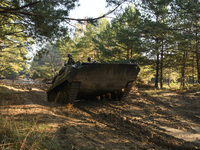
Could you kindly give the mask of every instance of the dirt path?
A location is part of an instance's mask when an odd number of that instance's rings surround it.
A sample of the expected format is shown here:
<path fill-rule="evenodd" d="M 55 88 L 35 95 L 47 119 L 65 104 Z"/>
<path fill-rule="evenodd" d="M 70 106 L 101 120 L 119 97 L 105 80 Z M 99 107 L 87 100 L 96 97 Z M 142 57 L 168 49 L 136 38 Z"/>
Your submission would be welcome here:
<path fill-rule="evenodd" d="M 126 101 L 121 102 L 117 101 L 78 101 L 73 104 L 75 105 L 67 105 L 55 104 L 47 101 L 45 91 L 48 87 L 48 85 L 40 84 L 24 84 L 11 87 L 9 87 L 15 91 L 14 97 L 1 97 L 1 101 L 5 103 L 12 100 L 12 105 L 10 105 L 10 112 L 13 116 L 13 118 L 24 117 L 24 115 L 37 116 L 41 119 L 37 122 L 46 124 L 52 127 L 52 132 L 57 138 L 61 149 L 144 149 L 155 149 L 159 150 L 164 149 L 200 149 L 200 93 L 178 94 L 167 91 L 158 91 L 155 96 L 151 96 L 142 89 L 135 93 L 133 92 Z"/>

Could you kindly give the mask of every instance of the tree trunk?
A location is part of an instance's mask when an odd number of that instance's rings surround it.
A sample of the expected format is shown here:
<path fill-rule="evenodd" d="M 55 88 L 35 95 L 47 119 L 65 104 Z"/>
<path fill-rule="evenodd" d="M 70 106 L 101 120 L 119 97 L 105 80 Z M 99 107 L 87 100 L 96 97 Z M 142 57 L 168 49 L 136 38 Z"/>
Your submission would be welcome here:
<path fill-rule="evenodd" d="M 94 49 L 94 61 L 96 58 L 96 54 Z"/>
<path fill-rule="evenodd" d="M 170 88 L 171 78 L 171 71 L 168 71 L 168 85 Z"/>
<path fill-rule="evenodd" d="M 156 68 L 156 75 L 155 84 L 155 88 L 158 88 L 158 84 L 159 70 L 159 53 L 157 51 L 157 55 Z"/>
<path fill-rule="evenodd" d="M 198 82 L 200 85 L 200 71 L 199 60 L 200 56 L 197 52 L 196 54 L 197 64 L 197 68 L 198 78 Z"/>
<path fill-rule="evenodd" d="M 127 49 L 127 59 L 129 59 L 129 49 Z"/>
<path fill-rule="evenodd" d="M 162 90 L 163 86 L 163 81 L 162 83 L 163 79 L 163 40 L 162 42 L 162 47 L 161 52 L 161 56 L 160 69 L 160 87 Z"/>
<path fill-rule="evenodd" d="M 194 86 L 194 52 L 193 54 L 192 67 L 192 82 Z"/>
<path fill-rule="evenodd" d="M 199 61 L 200 56 L 198 52 L 198 42 L 197 31 L 196 33 L 196 55 L 197 67 L 198 81 L 199 84 L 200 82 L 200 65 L 199 67 L 200 59 Z"/>
<path fill-rule="evenodd" d="M 184 89 L 185 85 L 185 68 L 187 56 L 187 51 L 184 51 L 183 61 L 182 72 L 181 83 L 181 85 Z"/>
<path fill-rule="evenodd" d="M 133 55 L 132 57 L 133 53 L 133 49 L 131 47 L 131 58 L 133 58 Z"/>

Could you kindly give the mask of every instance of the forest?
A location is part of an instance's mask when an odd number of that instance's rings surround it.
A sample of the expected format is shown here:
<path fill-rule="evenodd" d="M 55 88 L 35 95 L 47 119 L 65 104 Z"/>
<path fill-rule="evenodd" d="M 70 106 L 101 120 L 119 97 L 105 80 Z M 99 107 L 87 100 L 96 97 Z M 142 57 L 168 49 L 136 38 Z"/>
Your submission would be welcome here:
<path fill-rule="evenodd" d="M 200 82 L 200 63 L 199 59 L 200 55 L 199 47 L 200 25 L 200 4 L 198 0 L 151 0 L 133 1 L 129 0 L 119 1 L 113 1 L 107 0 L 107 6 L 113 8 L 114 17 L 110 19 L 106 18 L 109 13 L 96 18 L 88 18 L 80 19 L 68 18 L 69 12 L 79 4 L 76 0 L 70 1 L 32 1 L 24 0 L 23 2 L 19 0 L 4 0 L 0 2 L 0 16 L 1 20 L 0 25 L 0 78 L 18 78 L 28 76 L 34 78 L 47 78 L 52 79 L 59 71 L 67 60 L 67 55 L 71 53 L 75 61 L 86 62 L 88 56 L 94 60 L 101 63 L 129 63 L 129 61 L 138 62 L 141 69 L 138 80 L 146 84 L 152 83 L 157 88 L 163 88 L 164 84 L 170 87 L 173 84 L 180 84 L 180 87 L 199 84 Z M 36 52 L 33 51 L 33 45 L 37 45 L 38 48 Z M 31 52 L 33 58 L 29 57 Z"/>

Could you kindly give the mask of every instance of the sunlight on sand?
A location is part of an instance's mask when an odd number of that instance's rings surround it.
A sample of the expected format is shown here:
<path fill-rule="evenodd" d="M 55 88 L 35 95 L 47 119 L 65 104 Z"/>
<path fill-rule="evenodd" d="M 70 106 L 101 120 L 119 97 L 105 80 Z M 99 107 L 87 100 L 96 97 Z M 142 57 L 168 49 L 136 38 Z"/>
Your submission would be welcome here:
<path fill-rule="evenodd" d="M 16 88 L 11 86 L 4 86 L 7 88 L 11 90 L 23 92 L 28 91 L 30 91 L 27 89 Z M 37 88 L 31 88 L 30 90 L 33 91 L 41 91 L 39 92 L 45 91 Z"/>
<path fill-rule="evenodd" d="M 192 128 L 198 133 L 187 132 L 182 130 L 177 129 L 164 126 L 159 126 L 164 129 L 171 135 L 177 138 L 182 139 L 186 141 L 191 142 L 200 143 L 200 127 L 193 127 L 191 125 L 191 129 Z"/>

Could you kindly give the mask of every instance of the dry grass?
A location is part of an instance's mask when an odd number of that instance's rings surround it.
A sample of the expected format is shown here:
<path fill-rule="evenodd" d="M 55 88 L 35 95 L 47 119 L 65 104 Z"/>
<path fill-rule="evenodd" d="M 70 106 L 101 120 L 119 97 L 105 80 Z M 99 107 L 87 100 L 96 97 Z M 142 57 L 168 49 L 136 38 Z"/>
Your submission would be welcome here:
<path fill-rule="evenodd" d="M 50 149 L 58 149 L 59 145 L 53 133 L 54 132 L 51 128 L 51 127 L 45 124 L 41 123 L 41 118 L 39 115 L 33 114 L 32 115 L 28 114 L 23 110 L 23 106 L 21 105 L 13 105 L 18 101 L 20 101 L 19 97 L 10 89 L 4 85 L 0 85 L 0 139 L 0 149 L 3 150 L 17 150 L 15 149 L 24 150 L 30 150 L 35 149 L 39 150 Z"/>
<path fill-rule="evenodd" d="M 37 123 L 38 118 L 34 119 L 30 122 L 24 121 L 13 121 L 11 118 L 7 117 L 3 118 L 1 115 L 0 122 L 1 122 L 0 125 L 1 130 L 0 131 L 0 138 L 1 136 L 0 143 L 0 149 L 4 150 L 9 149 L 9 150 L 16 149 L 21 149 L 19 150 L 27 149 L 31 150 L 32 149 L 57 149 L 55 148 L 59 145 L 53 144 L 54 143 L 53 139 L 54 139 L 49 132 L 47 132 L 49 127 L 47 126 L 40 127 Z"/>

